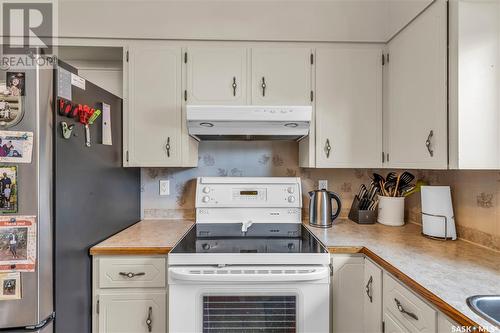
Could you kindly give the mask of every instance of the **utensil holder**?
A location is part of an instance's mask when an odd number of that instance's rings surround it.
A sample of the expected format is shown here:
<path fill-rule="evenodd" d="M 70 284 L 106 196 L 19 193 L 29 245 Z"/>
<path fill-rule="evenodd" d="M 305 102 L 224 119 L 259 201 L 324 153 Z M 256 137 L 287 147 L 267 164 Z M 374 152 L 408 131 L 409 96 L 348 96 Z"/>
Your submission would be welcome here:
<path fill-rule="evenodd" d="M 378 209 L 378 215 L 377 222 L 385 225 L 392 226 L 402 226 L 405 224 L 404 217 L 404 197 L 397 197 L 379 196 Z"/>
<path fill-rule="evenodd" d="M 376 211 L 374 210 L 360 210 L 359 207 L 360 201 L 358 196 L 356 195 L 351 206 L 348 216 L 349 219 L 359 224 L 374 224 L 376 221 Z"/>

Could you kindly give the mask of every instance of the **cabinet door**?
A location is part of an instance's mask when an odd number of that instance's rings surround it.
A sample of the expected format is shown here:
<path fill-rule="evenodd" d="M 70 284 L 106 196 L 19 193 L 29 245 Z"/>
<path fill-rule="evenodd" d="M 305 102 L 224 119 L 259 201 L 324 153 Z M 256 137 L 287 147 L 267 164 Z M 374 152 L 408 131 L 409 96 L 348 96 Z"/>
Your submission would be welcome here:
<path fill-rule="evenodd" d="M 372 332 L 370 333 L 382 332 L 382 270 L 376 265 L 368 259 L 365 259 L 364 276 L 364 305 L 363 303 L 364 316 L 363 320 L 364 324 L 364 332 Z"/>
<path fill-rule="evenodd" d="M 181 166 L 181 144 L 182 124 L 181 96 L 182 92 L 181 81 L 181 49 L 174 47 L 162 47 L 154 45 L 131 47 L 129 51 L 129 93 L 128 122 L 129 166 Z"/>
<path fill-rule="evenodd" d="M 402 325 L 388 313 L 384 313 L 384 318 L 383 316 L 384 322 L 384 333 L 408 333 L 408 332 L 404 327 L 403 325 Z"/>
<path fill-rule="evenodd" d="M 132 294 L 103 294 L 99 295 L 99 333 L 145 333 L 149 332 L 166 333 L 166 318 L 167 314 L 166 303 L 166 293 L 155 293 L 141 292 Z M 151 331 L 148 327 L 148 319 L 150 321 Z"/>
<path fill-rule="evenodd" d="M 194 48 L 189 48 L 187 52 L 187 100 L 188 104 L 247 104 L 246 96 L 247 84 L 247 49 L 239 47 L 198 47 Z"/>
<path fill-rule="evenodd" d="M 353 168 L 382 167 L 382 65 L 381 60 L 382 52 L 381 48 L 352 48 L 316 49 L 316 145 L 317 167 L 325 168 L 330 167 Z"/>
<path fill-rule="evenodd" d="M 259 105 L 311 105 L 311 49 L 305 48 L 252 48 L 252 104 Z"/>
<path fill-rule="evenodd" d="M 356 333 L 363 332 L 363 305 L 364 301 L 363 286 L 364 258 L 341 255 L 332 255 L 333 276 L 332 279 L 332 328 L 334 333 Z"/>
<path fill-rule="evenodd" d="M 386 166 L 397 168 L 424 168 L 443 169 L 447 168 L 447 149 L 448 145 L 447 132 L 447 16 L 446 1 L 437 1 L 418 17 L 388 44 L 388 106 L 386 110 L 384 129 L 386 137 Z"/>

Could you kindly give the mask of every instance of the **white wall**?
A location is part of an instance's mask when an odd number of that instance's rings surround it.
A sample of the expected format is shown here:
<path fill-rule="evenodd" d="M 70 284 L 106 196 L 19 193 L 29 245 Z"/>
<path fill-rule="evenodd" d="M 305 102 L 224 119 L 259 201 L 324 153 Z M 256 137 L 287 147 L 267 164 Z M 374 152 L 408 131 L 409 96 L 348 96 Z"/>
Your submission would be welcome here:
<path fill-rule="evenodd" d="M 273 0 L 268 1 L 256 0 L 162 0 L 152 1 L 130 0 L 126 1 L 108 0 L 99 1 L 91 0 L 59 0 L 59 32 L 61 37 L 139 38 L 178 39 L 258 40 L 321 41 L 363 41 L 386 42 L 389 33 L 397 31 L 421 10 L 430 0 Z"/>

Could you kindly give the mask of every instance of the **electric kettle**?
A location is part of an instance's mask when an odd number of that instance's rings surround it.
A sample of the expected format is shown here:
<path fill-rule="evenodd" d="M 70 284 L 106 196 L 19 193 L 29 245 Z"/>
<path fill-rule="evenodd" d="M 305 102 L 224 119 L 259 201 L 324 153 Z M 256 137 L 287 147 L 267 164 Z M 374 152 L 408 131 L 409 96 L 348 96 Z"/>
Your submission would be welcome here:
<path fill-rule="evenodd" d="M 323 189 L 321 190 L 309 191 L 310 200 L 309 207 L 309 225 L 322 228 L 328 228 L 332 226 L 332 223 L 336 217 L 337 218 L 340 213 L 341 209 L 341 201 L 338 195 L 332 192 Z M 332 203 L 333 199 L 337 204 L 337 210 L 333 213 Z"/>

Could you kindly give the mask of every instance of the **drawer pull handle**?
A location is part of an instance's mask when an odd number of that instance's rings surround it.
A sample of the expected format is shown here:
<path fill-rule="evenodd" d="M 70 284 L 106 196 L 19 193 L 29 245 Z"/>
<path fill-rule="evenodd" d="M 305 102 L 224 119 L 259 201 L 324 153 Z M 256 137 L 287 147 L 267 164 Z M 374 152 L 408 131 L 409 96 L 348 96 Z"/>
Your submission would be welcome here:
<path fill-rule="evenodd" d="M 131 278 L 139 276 L 144 276 L 145 274 L 145 272 L 134 273 L 132 272 L 119 272 L 119 275 L 122 276 L 129 278 Z"/>
<path fill-rule="evenodd" d="M 326 139 L 324 150 L 325 150 L 326 157 L 329 158 L 332 147 L 331 147 L 329 139 Z"/>
<path fill-rule="evenodd" d="M 165 148 L 167 153 L 167 157 L 170 157 L 170 151 L 171 147 L 170 142 L 170 136 L 169 138 L 168 136 L 167 141 Z"/>
<path fill-rule="evenodd" d="M 371 275 L 367 283 L 365 288 L 367 296 L 368 296 L 370 303 L 373 303 L 373 289 L 372 291 L 373 278 Z"/>
<path fill-rule="evenodd" d="M 399 300 L 395 298 L 394 300 L 399 311 L 400 312 L 407 315 L 412 318 L 416 320 L 418 320 L 418 316 L 413 313 L 406 311 Z"/>
<path fill-rule="evenodd" d="M 148 310 L 148 316 L 146 322 L 148 328 L 148 332 L 152 332 L 152 307 L 150 306 Z"/>
<path fill-rule="evenodd" d="M 262 91 L 262 96 L 265 97 L 265 93 L 267 85 L 265 81 L 265 77 L 262 77 L 262 81 L 261 85 Z"/>

